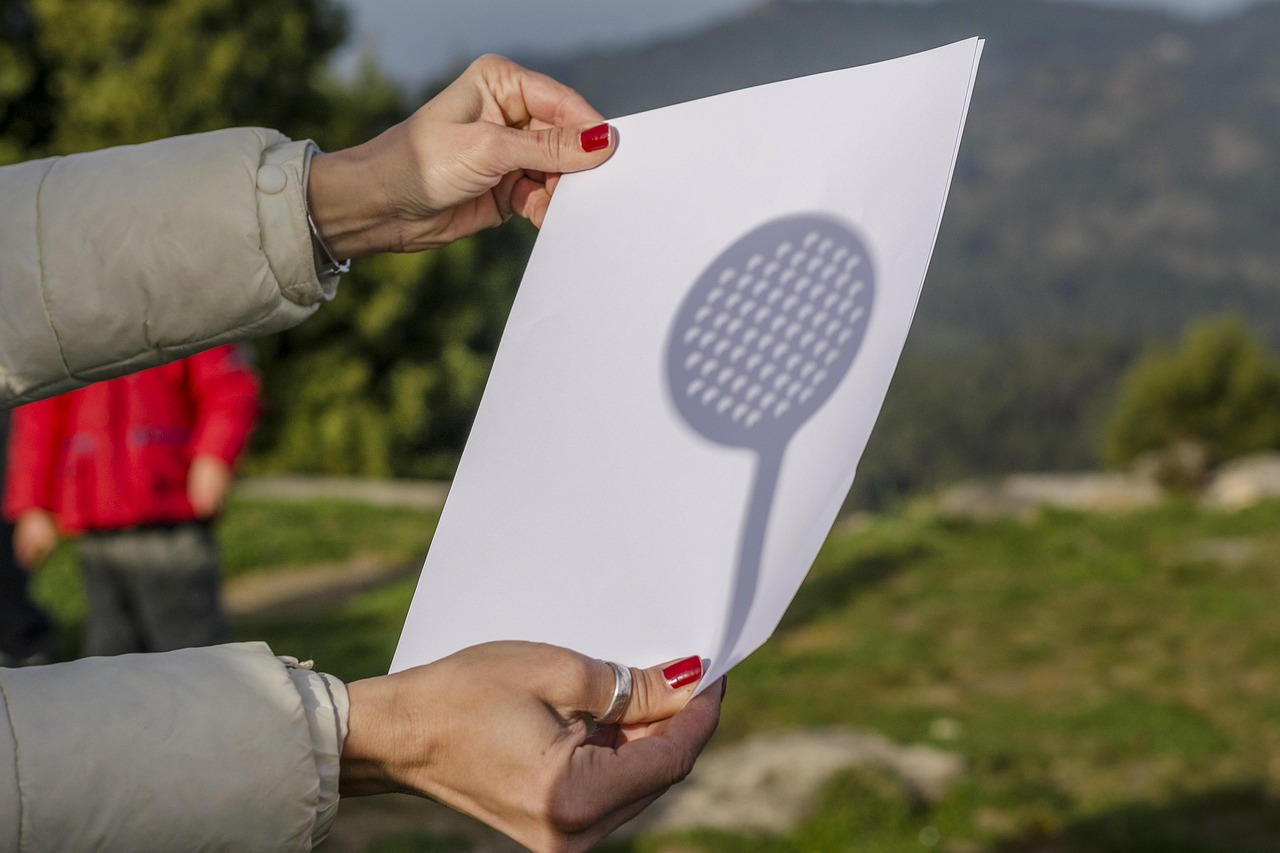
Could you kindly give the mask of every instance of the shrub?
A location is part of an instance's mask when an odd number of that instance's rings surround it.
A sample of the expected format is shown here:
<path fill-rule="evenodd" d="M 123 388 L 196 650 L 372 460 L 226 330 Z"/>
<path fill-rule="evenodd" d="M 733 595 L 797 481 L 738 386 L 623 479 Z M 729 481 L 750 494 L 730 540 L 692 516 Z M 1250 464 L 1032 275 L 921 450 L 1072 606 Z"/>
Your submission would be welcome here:
<path fill-rule="evenodd" d="M 1205 464 L 1212 465 L 1251 452 L 1280 447 L 1280 366 L 1270 357 L 1238 317 L 1202 320 L 1190 327 L 1178 349 L 1149 352 L 1129 372 L 1123 382 L 1118 406 L 1105 437 L 1105 455 L 1112 464 L 1125 465 L 1146 452 L 1168 453 L 1173 448 L 1195 446 L 1201 449 Z"/>

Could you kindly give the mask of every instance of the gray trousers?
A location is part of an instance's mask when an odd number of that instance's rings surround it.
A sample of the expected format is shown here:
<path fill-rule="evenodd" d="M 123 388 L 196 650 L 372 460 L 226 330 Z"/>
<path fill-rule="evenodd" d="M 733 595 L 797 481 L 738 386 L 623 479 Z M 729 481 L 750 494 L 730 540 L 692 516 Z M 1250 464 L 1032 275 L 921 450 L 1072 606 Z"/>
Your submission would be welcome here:
<path fill-rule="evenodd" d="M 156 652 L 228 642 L 231 634 L 219 600 L 219 558 L 209 525 L 201 523 L 84 533 L 80 543 L 81 564 L 85 583 L 87 609 L 83 653 L 86 657 L 140 652 Z"/>

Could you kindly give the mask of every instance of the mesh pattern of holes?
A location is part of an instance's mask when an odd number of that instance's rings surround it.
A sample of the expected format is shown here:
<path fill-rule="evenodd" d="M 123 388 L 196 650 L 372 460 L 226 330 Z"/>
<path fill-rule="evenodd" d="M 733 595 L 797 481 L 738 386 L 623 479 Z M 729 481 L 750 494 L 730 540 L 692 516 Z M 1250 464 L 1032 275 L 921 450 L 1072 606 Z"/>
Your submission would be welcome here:
<path fill-rule="evenodd" d="M 802 407 L 829 381 L 839 381 L 829 370 L 847 346 L 858 346 L 853 330 L 867 315 L 860 296 L 868 284 L 859 274 L 865 258 L 833 238 L 810 230 L 801 240 L 780 242 L 770 253 L 754 253 L 741 268 L 727 267 L 714 273 L 716 282 L 693 314 L 693 324 L 681 333 L 684 354 L 682 366 L 687 376 L 682 391 L 689 398 L 750 430 L 766 418 L 781 418 L 794 407 Z"/>

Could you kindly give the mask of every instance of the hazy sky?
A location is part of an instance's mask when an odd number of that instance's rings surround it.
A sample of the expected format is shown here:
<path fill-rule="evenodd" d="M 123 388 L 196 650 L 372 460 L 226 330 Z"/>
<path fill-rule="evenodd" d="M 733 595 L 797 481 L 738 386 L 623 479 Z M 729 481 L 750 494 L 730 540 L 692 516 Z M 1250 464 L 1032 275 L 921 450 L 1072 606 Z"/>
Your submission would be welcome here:
<path fill-rule="evenodd" d="M 402 82 L 415 83 L 440 75 L 450 68 L 484 52 L 552 53 L 585 47 L 633 42 L 702 25 L 758 4 L 758 0 L 533 0 L 342 0 L 352 11 L 355 28 L 354 48 L 375 52 L 381 66 Z M 1103 4 L 1151 6 L 1206 17 L 1246 6 L 1251 0 L 1094 0 Z"/>

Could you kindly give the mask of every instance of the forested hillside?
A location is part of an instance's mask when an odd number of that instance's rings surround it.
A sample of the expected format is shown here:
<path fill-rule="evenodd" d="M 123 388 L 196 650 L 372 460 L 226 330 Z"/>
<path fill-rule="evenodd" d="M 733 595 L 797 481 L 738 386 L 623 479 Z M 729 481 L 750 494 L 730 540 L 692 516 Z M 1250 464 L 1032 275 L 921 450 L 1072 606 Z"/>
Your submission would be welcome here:
<path fill-rule="evenodd" d="M 1194 313 L 1236 307 L 1258 316 L 1271 315 L 1280 338 L 1280 240 L 1280 50 L 1280 4 L 1271 3 L 1223 20 L 1202 24 L 1157 13 L 1021 0 L 954 0 L 933 5 L 816 2 L 769 2 L 741 21 L 662 44 L 544 64 L 614 115 L 748 85 L 878 60 L 978 34 L 988 38 L 945 223 L 917 330 L 940 345 L 960 339 L 1066 332 L 1171 335 Z"/>
<path fill-rule="evenodd" d="M 1280 344 L 1280 22 L 1280 4 L 1266 3 L 1227 18 L 1202 23 L 1151 12 L 1021 0 L 953 0 L 932 5 L 816 2 L 766 2 L 746 18 L 674 41 L 559 60 L 531 60 L 571 82 L 609 114 L 623 114 L 747 85 L 874 61 L 980 34 L 988 38 L 946 216 L 906 356 L 860 475 L 863 496 L 928 484 L 966 471 L 1090 465 L 1097 459 L 1099 428 L 1112 404 L 1116 376 L 1148 342 L 1173 338 L 1196 316 L 1238 311 L 1273 346 Z"/>

